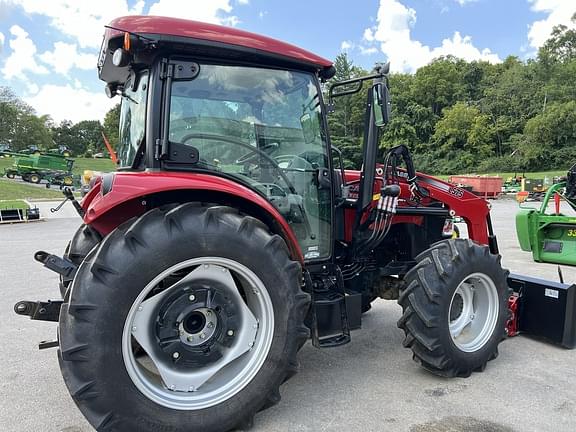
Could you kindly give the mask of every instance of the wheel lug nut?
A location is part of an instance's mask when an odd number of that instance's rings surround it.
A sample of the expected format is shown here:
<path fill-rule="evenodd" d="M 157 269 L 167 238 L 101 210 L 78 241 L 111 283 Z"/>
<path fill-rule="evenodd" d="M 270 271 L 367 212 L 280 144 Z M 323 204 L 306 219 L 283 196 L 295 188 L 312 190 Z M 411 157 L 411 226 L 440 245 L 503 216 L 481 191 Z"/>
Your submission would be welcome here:
<path fill-rule="evenodd" d="M 174 359 L 178 359 L 180 356 L 179 352 L 174 352 L 172 356 Z"/>
<path fill-rule="evenodd" d="M 202 339 L 205 339 L 206 337 L 206 335 L 204 333 L 200 333 L 199 337 Z"/>
<path fill-rule="evenodd" d="M 194 302 L 196 298 L 194 294 L 190 294 L 189 296 L 189 300 L 192 302 Z"/>
<path fill-rule="evenodd" d="M 207 325 L 208 328 L 213 328 L 214 326 L 215 325 L 211 322 L 210 321 Z"/>
<path fill-rule="evenodd" d="M 190 342 L 194 341 L 193 340 L 193 336 L 191 335 L 187 337 L 187 340 Z"/>
<path fill-rule="evenodd" d="M 228 336 L 232 336 L 234 335 L 234 331 L 232 330 L 228 330 L 227 334 Z"/>

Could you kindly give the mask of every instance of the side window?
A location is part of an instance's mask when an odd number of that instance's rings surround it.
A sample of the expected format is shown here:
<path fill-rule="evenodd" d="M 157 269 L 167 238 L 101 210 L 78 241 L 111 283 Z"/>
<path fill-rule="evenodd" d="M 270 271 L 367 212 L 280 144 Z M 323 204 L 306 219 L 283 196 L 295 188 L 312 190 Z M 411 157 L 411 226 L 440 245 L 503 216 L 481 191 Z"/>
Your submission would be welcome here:
<path fill-rule="evenodd" d="M 119 142 L 117 152 L 120 167 L 131 167 L 137 151 L 145 135 L 145 129 L 148 83 L 148 73 L 144 72 L 138 79 L 136 86 L 132 86 L 130 82 L 127 83 L 127 88 L 125 91 L 125 95 L 122 99 L 119 126 Z"/>

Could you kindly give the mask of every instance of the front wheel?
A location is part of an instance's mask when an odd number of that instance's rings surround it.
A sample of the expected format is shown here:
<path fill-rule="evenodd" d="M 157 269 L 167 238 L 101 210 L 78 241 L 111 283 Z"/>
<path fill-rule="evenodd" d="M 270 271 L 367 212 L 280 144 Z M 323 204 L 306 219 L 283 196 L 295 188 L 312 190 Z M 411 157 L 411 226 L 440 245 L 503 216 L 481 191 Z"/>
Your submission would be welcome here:
<path fill-rule="evenodd" d="M 406 287 L 401 293 L 398 301 L 404 311 L 397 325 L 405 332 L 404 346 L 412 349 L 415 360 L 428 370 L 438 375 L 452 377 L 467 377 L 474 371 L 483 371 L 488 361 L 498 356 L 498 346 L 505 336 L 505 324 L 508 317 L 508 301 L 510 290 L 507 284 L 507 271 L 502 269 L 499 255 L 492 254 L 487 247 L 462 239 L 452 239 L 437 243 L 417 257 L 418 264 L 405 275 Z"/>
<path fill-rule="evenodd" d="M 114 231 L 90 252 L 80 267 L 73 282 L 69 299 L 62 307 L 59 326 L 60 364 L 68 388 L 82 412 L 97 430 L 180 431 L 225 431 L 249 425 L 256 411 L 280 401 L 279 386 L 297 370 L 296 352 L 309 333 L 303 322 L 311 298 L 301 290 L 301 266 L 289 258 L 287 246 L 280 237 L 271 234 L 258 220 L 221 206 L 205 207 L 185 204 L 167 211 L 155 209 Z"/>

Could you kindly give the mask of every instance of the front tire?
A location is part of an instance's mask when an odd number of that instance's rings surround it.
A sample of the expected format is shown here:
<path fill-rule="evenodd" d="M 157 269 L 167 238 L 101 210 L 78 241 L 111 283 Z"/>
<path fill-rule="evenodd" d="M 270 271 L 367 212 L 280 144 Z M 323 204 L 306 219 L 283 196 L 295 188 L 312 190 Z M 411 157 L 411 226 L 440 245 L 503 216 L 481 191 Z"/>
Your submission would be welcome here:
<path fill-rule="evenodd" d="M 309 295 L 301 291 L 301 269 L 297 262 L 291 261 L 284 241 L 278 236 L 270 234 L 262 222 L 224 206 L 204 207 L 185 203 L 169 211 L 155 209 L 111 233 L 84 260 L 74 280 L 69 299 L 61 308 L 59 331 L 59 359 L 63 376 L 73 398 L 90 423 L 98 430 L 179 431 L 225 431 L 249 425 L 256 411 L 279 402 L 279 386 L 297 370 L 296 354 L 299 346 L 308 338 L 309 332 L 303 323 L 310 301 Z M 240 355 L 227 363 L 223 363 L 233 351 Z M 200 377 L 214 372 L 206 381 Z"/>
<path fill-rule="evenodd" d="M 412 349 L 414 359 L 426 369 L 435 374 L 448 377 L 468 377 L 473 371 L 483 371 L 488 361 L 497 357 L 499 344 L 505 336 L 505 324 L 508 317 L 508 301 L 510 290 L 507 284 L 508 271 L 502 269 L 499 255 L 492 254 L 487 247 L 462 239 L 451 239 L 437 243 L 417 257 L 418 264 L 408 272 L 405 279 L 407 287 L 401 293 L 398 301 L 404 310 L 397 326 L 405 332 L 404 346 Z"/>

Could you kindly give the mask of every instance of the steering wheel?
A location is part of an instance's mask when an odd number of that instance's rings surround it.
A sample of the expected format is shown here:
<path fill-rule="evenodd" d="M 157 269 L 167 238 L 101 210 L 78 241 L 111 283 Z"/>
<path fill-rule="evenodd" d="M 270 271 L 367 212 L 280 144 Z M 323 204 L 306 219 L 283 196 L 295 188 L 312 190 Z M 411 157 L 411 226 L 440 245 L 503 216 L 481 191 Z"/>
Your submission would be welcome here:
<path fill-rule="evenodd" d="M 284 154 L 282 155 L 278 155 L 273 157 L 276 162 L 280 168 L 285 169 L 302 170 L 306 170 L 313 167 L 311 163 L 307 160 L 299 155 L 289 154 Z M 293 166 L 296 161 L 301 161 L 305 164 L 303 168 L 297 168 Z"/>
<path fill-rule="evenodd" d="M 277 149 L 279 146 L 279 144 L 275 142 L 267 144 L 266 145 L 258 149 L 253 148 L 255 147 L 250 146 L 252 150 L 251 152 L 247 153 L 236 160 L 236 163 L 240 164 L 244 164 L 248 162 L 250 162 L 259 154 L 258 150 L 263 151 L 269 149 Z"/>
<path fill-rule="evenodd" d="M 251 152 L 259 154 L 265 159 L 270 162 L 272 166 L 286 184 L 292 194 L 297 194 L 296 189 L 275 160 L 265 152 L 241 141 L 227 136 L 222 136 L 213 134 L 193 133 L 182 137 L 180 141 L 183 144 L 192 139 L 203 139 L 224 142 L 240 146 L 246 148 Z"/>

